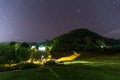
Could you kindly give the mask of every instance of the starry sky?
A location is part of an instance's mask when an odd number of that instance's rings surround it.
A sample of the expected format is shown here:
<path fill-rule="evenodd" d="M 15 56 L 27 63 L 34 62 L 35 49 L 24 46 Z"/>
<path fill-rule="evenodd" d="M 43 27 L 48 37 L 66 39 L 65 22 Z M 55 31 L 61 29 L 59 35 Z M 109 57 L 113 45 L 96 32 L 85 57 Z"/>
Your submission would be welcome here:
<path fill-rule="evenodd" d="M 0 42 L 7 41 L 18 41 L 37 42 L 41 42 L 46 40 L 47 39 L 51 39 L 55 37 L 75 29 L 84 28 L 86 28 L 99 34 L 103 36 L 110 37 L 108 38 L 120 39 L 120 0 L 0 0 Z"/>

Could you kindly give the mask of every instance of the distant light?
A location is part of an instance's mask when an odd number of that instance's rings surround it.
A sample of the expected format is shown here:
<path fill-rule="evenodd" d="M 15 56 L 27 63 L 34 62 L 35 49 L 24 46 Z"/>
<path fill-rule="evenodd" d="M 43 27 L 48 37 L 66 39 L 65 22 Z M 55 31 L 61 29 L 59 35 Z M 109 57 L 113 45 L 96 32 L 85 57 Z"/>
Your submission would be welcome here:
<path fill-rule="evenodd" d="M 81 11 L 82 10 L 78 9 L 77 12 L 80 13 Z"/>
<path fill-rule="evenodd" d="M 43 46 L 41 47 L 42 46 L 38 47 L 38 50 L 41 51 L 45 51 L 46 47 Z"/>
<path fill-rule="evenodd" d="M 36 46 L 32 46 L 31 49 L 37 48 L 36 47 Z"/>
<path fill-rule="evenodd" d="M 99 47 L 104 48 L 103 44 L 102 46 Z"/>

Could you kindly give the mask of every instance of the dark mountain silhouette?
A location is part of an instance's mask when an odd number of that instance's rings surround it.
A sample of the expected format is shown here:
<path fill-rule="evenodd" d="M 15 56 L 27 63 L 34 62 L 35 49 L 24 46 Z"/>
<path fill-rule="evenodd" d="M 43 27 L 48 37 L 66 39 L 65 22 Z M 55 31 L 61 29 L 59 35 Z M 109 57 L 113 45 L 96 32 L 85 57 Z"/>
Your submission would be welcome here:
<path fill-rule="evenodd" d="M 62 35 L 57 37 L 57 38 L 54 39 L 60 38 L 65 39 L 66 39 L 66 36 L 68 40 L 68 38 L 77 39 L 83 39 L 87 37 L 88 37 L 96 39 L 108 39 L 106 38 L 101 36 L 96 33 L 84 28 L 81 29 L 73 30 L 68 33 Z"/>
<path fill-rule="evenodd" d="M 120 44 L 120 40 L 117 40 L 109 38 L 104 37 L 96 33 L 84 28 L 80 29 L 73 30 L 68 33 L 66 33 L 53 39 L 52 42 L 53 40 L 53 47 L 52 51 L 59 52 L 73 51 L 76 50 L 74 51 L 91 50 L 95 50 L 97 48 L 105 47 L 109 46 L 118 45 Z"/>

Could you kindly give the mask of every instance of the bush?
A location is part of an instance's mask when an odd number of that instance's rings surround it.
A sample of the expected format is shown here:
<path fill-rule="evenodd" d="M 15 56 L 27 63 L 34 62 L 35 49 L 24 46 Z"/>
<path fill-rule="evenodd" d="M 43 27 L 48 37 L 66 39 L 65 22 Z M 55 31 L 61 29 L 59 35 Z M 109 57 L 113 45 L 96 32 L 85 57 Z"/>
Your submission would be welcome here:
<path fill-rule="evenodd" d="M 0 72 L 8 71 L 15 70 L 23 69 L 36 68 L 40 66 L 41 65 L 30 63 L 21 63 L 13 66 L 11 66 L 7 65 L 9 66 L 1 65 L 0 66 Z"/>
<path fill-rule="evenodd" d="M 43 64 L 46 65 L 54 65 L 58 64 L 54 62 L 56 61 L 49 60 L 51 61 L 47 61 L 47 62 Z"/>
<path fill-rule="evenodd" d="M 9 71 L 13 70 L 17 70 L 18 68 L 18 66 L 17 65 L 13 66 L 8 66 L 0 65 L 0 72 Z"/>
<path fill-rule="evenodd" d="M 17 65 L 19 69 L 27 69 L 32 68 L 36 68 L 40 66 L 39 64 L 29 63 L 21 63 Z"/>

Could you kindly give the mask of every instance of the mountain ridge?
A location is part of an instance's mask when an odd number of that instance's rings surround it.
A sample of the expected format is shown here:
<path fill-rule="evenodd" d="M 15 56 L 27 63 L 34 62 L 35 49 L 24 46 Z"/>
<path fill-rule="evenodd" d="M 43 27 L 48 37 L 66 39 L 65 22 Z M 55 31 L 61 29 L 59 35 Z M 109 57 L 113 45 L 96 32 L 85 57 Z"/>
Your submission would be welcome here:
<path fill-rule="evenodd" d="M 101 48 L 101 46 L 105 47 L 117 45 L 120 45 L 120 41 L 118 40 L 113 39 L 111 38 L 107 38 L 100 35 L 94 32 L 84 28 L 79 29 L 73 30 L 69 32 L 54 38 L 53 41 L 52 39 L 54 45 L 53 47 L 53 51 L 57 51 L 59 52 L 63 51 L 61 52 L 68 51 L 74 51 L 74 50 L 76 51 L 88 49 L 89 50 L 95 50 L 97 48 Z"/>

